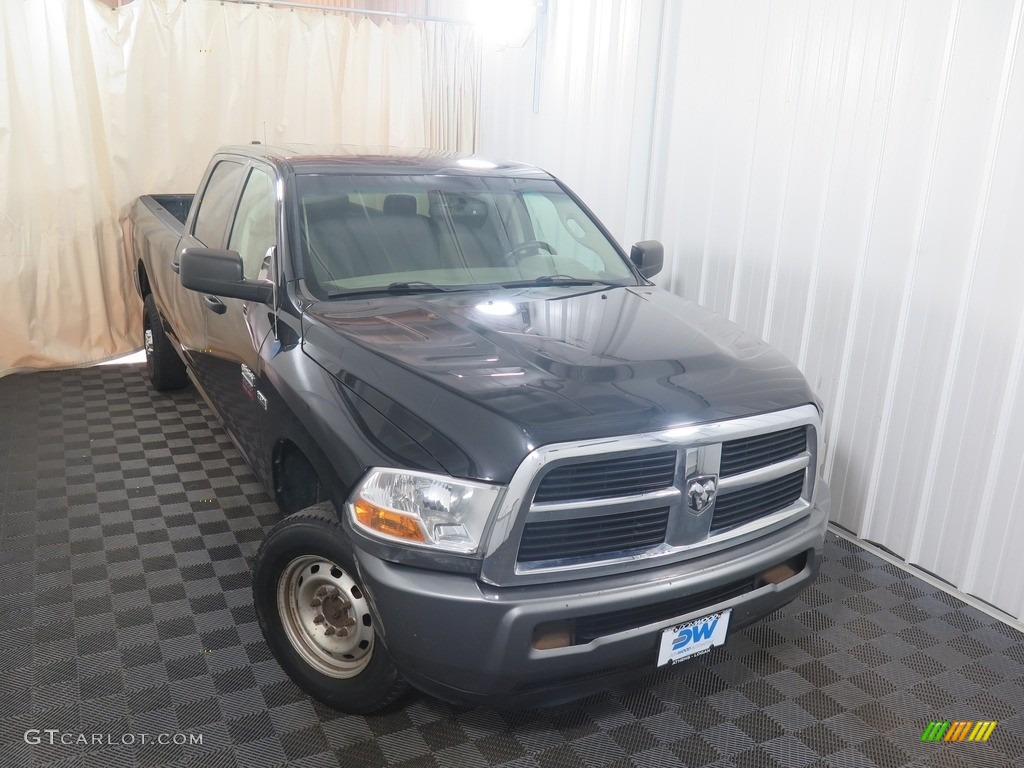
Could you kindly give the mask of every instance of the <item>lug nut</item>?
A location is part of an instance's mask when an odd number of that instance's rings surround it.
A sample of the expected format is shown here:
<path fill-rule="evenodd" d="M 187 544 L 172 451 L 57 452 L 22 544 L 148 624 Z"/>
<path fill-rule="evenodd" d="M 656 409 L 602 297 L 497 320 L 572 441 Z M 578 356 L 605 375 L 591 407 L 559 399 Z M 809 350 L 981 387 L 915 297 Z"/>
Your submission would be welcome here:
<path fill-rule="evenodd" d="M 334 627 L 329 625 L 325 631 L 325 635 L 329 637 L 335 635 L 336 631 Z"/>
<path fill-rule="evenodd" d="M 324 622 L 325 618 L 323 614 L 317 614 L 314 618 L 313 620 L 315 624 L 320 624 Z"/>

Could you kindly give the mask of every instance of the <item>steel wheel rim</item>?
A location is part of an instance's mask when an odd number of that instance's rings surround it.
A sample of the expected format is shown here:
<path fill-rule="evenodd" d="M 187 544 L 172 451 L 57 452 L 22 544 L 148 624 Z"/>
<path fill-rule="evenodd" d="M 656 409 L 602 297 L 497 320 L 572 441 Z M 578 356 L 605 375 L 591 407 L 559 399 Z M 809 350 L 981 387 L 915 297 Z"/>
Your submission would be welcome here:
<path fill-rule="evenodd" d="M 372 657 L 374 636 L 368 603 L 362 590 L 350 575 L 334 562 L 319 556 L 308 555 L 295 558 L 286 567 L 278 580 L 277 605 L 284 631 L 289 642 L 303 660 L 320 673 L 335 678 L 350 678 L 362 673 Z"/>

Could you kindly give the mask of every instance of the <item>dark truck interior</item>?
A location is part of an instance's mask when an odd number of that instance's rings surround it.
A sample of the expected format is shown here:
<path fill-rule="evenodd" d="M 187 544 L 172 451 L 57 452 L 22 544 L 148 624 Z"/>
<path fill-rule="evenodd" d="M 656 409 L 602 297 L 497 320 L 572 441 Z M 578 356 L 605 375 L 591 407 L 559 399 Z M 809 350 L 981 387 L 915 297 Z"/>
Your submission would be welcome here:
<path fill-rule="evenodd" d="M 347 195 L 304 203 L 306 243 L 311 265 L 319 282 L 331 282 L 378 274 L 394 274 L 429 270 L 498 267 L 509 265 L 504 256 L 511 246 L 503 245 L 488 215 L 487 203 L 471 197 L 435 193 L 428 207 L 428 215 L 419 213 L 417 197 L 411 194 L 387 194 L 380 210 L 351 202 Z"/>

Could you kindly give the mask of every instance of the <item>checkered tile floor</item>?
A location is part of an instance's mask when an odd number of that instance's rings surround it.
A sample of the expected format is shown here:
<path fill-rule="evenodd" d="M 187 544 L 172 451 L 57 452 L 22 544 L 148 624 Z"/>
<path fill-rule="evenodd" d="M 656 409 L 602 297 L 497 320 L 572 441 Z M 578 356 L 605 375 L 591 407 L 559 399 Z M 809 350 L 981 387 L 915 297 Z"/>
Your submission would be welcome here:
<path fill-rule="evenodd" d="M 192 389 L 164 396 L 150 391 L 141 366 L 109 367 L 5 377 L 0 386 L 0 766 L 344 766 L 506 766 L 512 768 L 596 766 L 747 766 L 754 768 L 821 766 L 1024 766 L 1024 635 L 830 534 L 821 578 L 803 597 L 697 661 L 654 673 L 638 683 L 559 708 L 511 713 L 453 707 L 415 692 L 374 718 L 346 716 L 314 704 L 285 677 L 262 641 L 251 603 L 249 568 L 263 532 L 279 514 Z M 930 720 L 998 720 L 988 743 L 921 743 L 920 735 Z M 183 734 L 203 743 L 163 744 Z"/>

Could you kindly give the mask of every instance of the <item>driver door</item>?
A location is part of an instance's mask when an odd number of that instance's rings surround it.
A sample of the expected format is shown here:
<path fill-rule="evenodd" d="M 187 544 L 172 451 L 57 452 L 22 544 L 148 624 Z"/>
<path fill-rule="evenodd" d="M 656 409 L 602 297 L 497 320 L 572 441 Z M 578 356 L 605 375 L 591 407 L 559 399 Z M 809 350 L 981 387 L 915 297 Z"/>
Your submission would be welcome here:
<path fill-rule="evenodd" d="M 205 386 L 218 406 L 227 428 L 252 466 L 257 467 L 261 458 L 259 420 L 267 401 L 256 387 L 260 374 L 259 352 L 272 327 L 274 307 L 265 304 L 224 297 L 207 297 Z M 265 259 L 277 243 L 275 180 L 269 167 L 256 162 L 249 167 L 227 235 L 226 249 L 238 252 L 242 259 L 244 278 L 258 279 Z"/>

